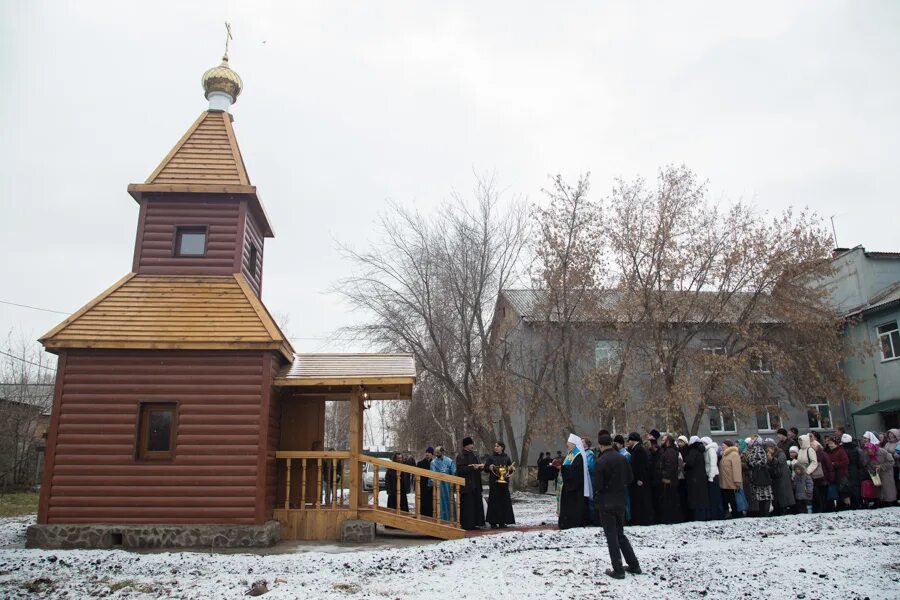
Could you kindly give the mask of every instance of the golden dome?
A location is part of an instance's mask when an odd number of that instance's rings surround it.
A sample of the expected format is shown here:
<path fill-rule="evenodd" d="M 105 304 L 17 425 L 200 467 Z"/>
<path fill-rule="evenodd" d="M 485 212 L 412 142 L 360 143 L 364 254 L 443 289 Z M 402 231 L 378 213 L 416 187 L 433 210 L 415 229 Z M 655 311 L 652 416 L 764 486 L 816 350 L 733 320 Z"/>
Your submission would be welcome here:
<path fill-rule="evenodd" d="M 223 92 L 231 96 L 235 103 L 242 90 L 243 84 L 239 75 L 229 67 L 227 55 L 223 56 L 221 65 L 208 69 L 202 76 L 201 82 L 205 92 L 205 96 L 208 100 L 211 93 L 216 91 Z"/>

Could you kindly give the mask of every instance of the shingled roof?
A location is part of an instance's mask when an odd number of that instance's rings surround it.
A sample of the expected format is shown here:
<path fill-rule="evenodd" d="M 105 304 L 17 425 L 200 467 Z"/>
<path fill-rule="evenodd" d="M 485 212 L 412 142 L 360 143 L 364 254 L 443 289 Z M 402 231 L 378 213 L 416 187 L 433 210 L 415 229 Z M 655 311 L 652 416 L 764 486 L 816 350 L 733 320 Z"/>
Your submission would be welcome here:
<path fill-rule="evenodd" d="M 231 124 L 232 117 L 228 112 L 205 111 L 194 123 L 148 178 L 145 184 L 197 184 L 202 185 L 212 183 L 242 185 L 251 185 Z"/>
<path fill-rule="evenodd" d="M 269 349 L 279 351 L 288 361 L 293 359 L 293 348 L 241 274 L 226 276 L 170 276 L 138 275 L 130 273 L 40 339 L 49 351 L 66 348 L 181 349 Z"/>

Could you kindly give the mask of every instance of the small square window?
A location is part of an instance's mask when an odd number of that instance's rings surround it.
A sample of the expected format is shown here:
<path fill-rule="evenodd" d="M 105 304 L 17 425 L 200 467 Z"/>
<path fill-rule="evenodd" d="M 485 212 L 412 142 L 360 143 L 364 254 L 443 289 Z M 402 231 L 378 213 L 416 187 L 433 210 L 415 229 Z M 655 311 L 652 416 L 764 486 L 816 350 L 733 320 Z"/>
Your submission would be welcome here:
<path fill-rule="evenodd" d="M 830 406 L 826 403 L 818 403 L 814 404 L 809 404 L 807 409 L 808 417 L 808 424 L 811 429 L 829 429 L 832 427 L 832 423 L 830 413 Z"/>
<path fill-rule="evenodd" d="M 145 403 L 140 405 L 140 411 L 138 435 L 138 457 L 142 459 L 170 459 L 173 455 L 175 436 L 175 425 L 176 407 L 175 403 Z"/>
<path fill-rule="evenodd" d="M 252 243 L 249 244 L 248 267 L 248 271 L 251 277 L 256 277 L 257 268 L 258 252 L 256 245 Z"/>
<path fill-rule="evenodd" d="M 757 373 L 771 373 L 771 364 L 767 357 L 764 353 L 757 351 L 750 352 L 749 361 L 750 371 Z"/>
<path fill-rule="evenodd" d="M 193 257 L 204 256 L 206 252 L 207 238 L 207 227 L 177 227 L 175 241 L 175 256 Z"/>
<path fill-rule="evenodd" d="M 898 331 L 898 323 L 895 321 L 881 325 L 876 328 L 879 339 L 883 361 L 890 360 L 900 357 L 900 331 Z"/>

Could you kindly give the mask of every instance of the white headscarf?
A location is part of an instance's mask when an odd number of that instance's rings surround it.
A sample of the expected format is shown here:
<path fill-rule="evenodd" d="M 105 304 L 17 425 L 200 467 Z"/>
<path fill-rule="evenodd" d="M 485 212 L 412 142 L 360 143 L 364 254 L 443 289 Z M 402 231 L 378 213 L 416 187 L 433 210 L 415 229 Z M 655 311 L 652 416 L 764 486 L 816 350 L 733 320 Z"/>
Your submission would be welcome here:
<path fill-rule="evenodd" d="M 870 431 L 866 431 L 863 436 L 865 438 L 869 440 L 873 445 L 878 446 L 880 445 L 880 442 L 878 438 L 875 434 Z"/>
<path fill-rule="evenodd" d="M 586 453 L 581 437 L 571 432 L 567 441 L 574 444 L 582 456 L 584 483 L 584 497 L 591 498 L 593 497 L 591 481 Z"/>
<path fill-rule="evenodd" d="M 697 442 L 701 442 L 700 438 L 697 436 L 692 436 L 689 441 L 689 444 L 692 445 Z"/>

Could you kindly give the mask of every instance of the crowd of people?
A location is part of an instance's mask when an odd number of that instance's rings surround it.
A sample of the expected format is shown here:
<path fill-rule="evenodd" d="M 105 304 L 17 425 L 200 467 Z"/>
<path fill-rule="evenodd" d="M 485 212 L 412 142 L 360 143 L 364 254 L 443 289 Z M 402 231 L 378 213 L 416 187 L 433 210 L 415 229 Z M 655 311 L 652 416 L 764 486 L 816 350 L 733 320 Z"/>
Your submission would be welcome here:
<path fill-rule="evenodd" d="M 867 431 L 858 441 L 840 427 L 830 436 L 814 430 L 802 435 L 796 427 L 778 430 L 775 438 L 751 437 L 741 440 L 726 440 L 720 444 L 707 437 L 677 435 L 653 430 L 643 436 L 635 432 L 612 437 L 612 448 L 626 459 L 630 465 L 631 479 L 625 490 L 625 521 L 632 525 L 666 524 L 693 520 L 700 521 L 746 517 L 765 517 L 796 513 L 816 513 L 896 505 L 900 472 L 899 430 L 893 429 L 878 435 Z M 551 480 L 557 497 L 558 519 L 560 529 L 589 525 L 600 525 L 595 496 L 590 489 L 599 455 L 591 446 L 591 440 L 572 434 L 567 443 L 567 453 L 541 453 L 537 465 L 538 492 L 546 494 Z M 599 437 L 608 436 L 609 431 L 599 431 Z"/>
<path fill-rule="evenodd" d="M 504 441 L 496 441 L 492 453 L 480 458 L 474 451 L 475 445 L 472 437 L 466 437 L 462 442 L 462 450 L 453 461 L 442 446 L 428 447 L 421 461 L 416 462 L 412 454 L 395 453 L 392 458 L 393 462 L 403 463 L 433 472 L 458 476 L 465 479 L 465 485 L 461 486 L 458 504 L 460 526 L 468 530 L 479 529 L 487 525 L 496 528 L 504 528 L 515 523 L 508 479 L 501 478 L 500 466 L 512 473 L 513 463 L 506 453 Z M 416 509 L 422 516 L 433 517 L 435 504 L 438 508 L 440 520 L 452 521 L 457 519 L 457 502 L 452 500 L 450 484 L 425 477 L 414 478 L 409 473 L 387 468 L 385 475 L 385 486 L 388 508 L 398 508 L 404 512 L 409 512 L 407 495 L 418 485 L 419 503 Z M 486 513 L 483 500 L 483 476 L 486 472 L 488 476 L 489 492 Z M 437 503 L 434 494 L 436 489 L 438 493 Z"/>

